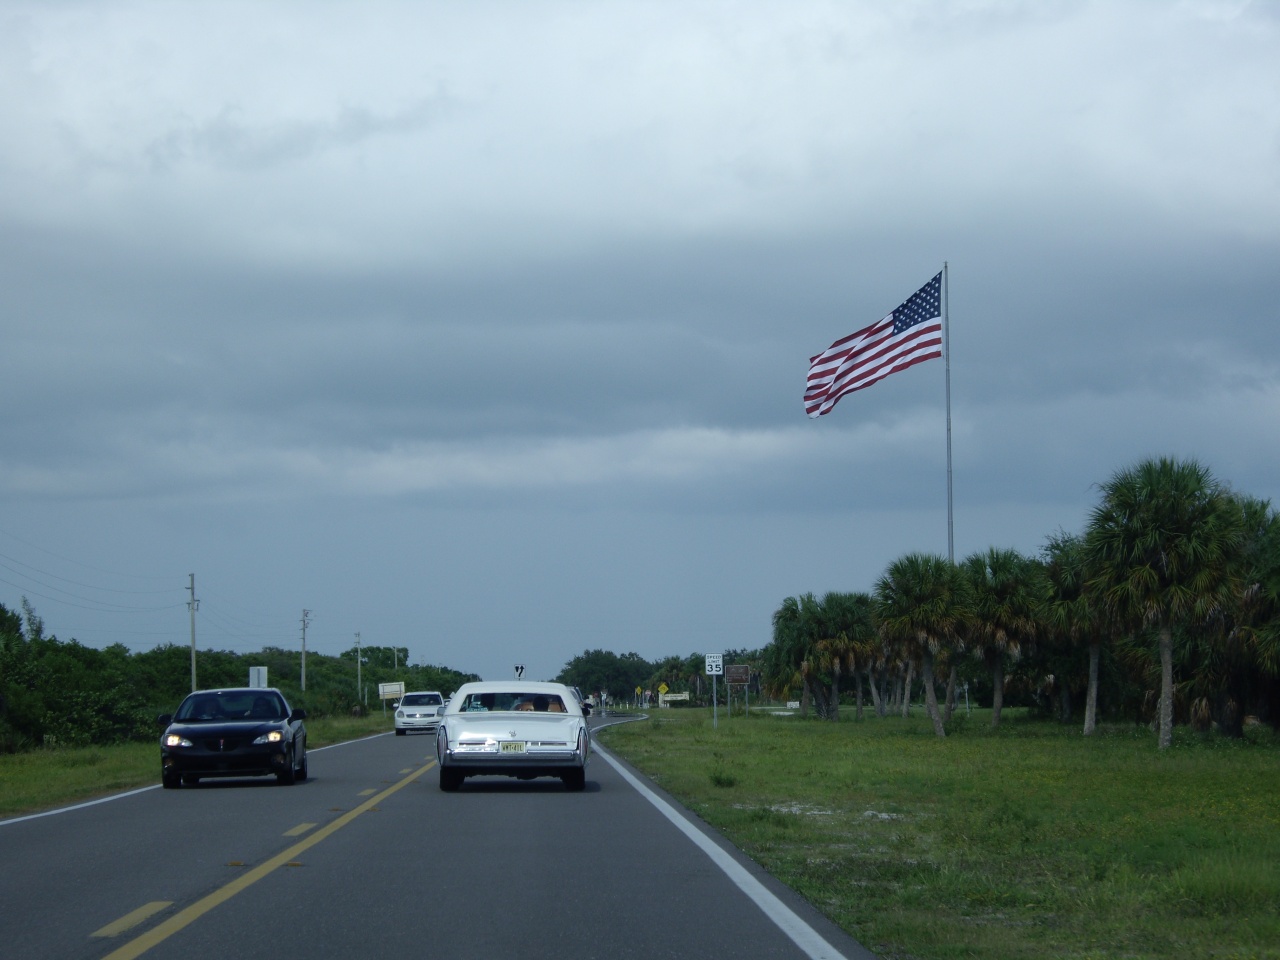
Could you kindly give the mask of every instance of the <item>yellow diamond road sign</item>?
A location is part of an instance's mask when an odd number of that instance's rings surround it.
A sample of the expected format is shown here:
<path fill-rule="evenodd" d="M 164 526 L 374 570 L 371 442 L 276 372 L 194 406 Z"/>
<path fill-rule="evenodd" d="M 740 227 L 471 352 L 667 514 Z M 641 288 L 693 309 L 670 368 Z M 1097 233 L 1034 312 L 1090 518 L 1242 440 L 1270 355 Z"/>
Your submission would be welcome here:
<path fill-rule="evenodd" d="M 659 684 L 658 690 L 660 694 L 666 694 L 669 689 L 668 685 L 664 682 Z"/>

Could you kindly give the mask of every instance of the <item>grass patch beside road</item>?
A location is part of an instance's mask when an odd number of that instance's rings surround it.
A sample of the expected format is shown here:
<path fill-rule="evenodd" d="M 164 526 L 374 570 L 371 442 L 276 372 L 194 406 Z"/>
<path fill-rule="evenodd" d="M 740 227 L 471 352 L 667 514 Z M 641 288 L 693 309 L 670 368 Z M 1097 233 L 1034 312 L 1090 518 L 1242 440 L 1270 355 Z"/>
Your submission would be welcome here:
<path fill-rule="evenodd" d="M 144 744 L 132 743 L 106 747 L 47 749 L 15 754 L 0 754 L 0 819 L 71 804 L 158 783 L 160 771 L 160 729 L 157 725 L 155 742 Z M 375 714 L 367 717 L 314 718 L 306 721 L 309 750 L 393 729 L 393 718 Z"/>
<path fill-rule="evenodd" d="M 890 959 L 949 960 L 956 958 L 1120 960 L 1187 957 L 1256 960 L 1280 959 L 1280 737 L 1254 727 L 1244 743 L 1177 730 L 1173 749 L 1158 752 L 1154 734 L 1137 727 L 1105 727 L 1087 741 L 1077 727 L 1034 721 L 1007 711 L 1000 730 L 991 732 L 989 711 L 956 718 L 951 735 L 940 741 L 923 715 L 831 723 L 765 714 L 721 716 L 714 730 L 709 711 L 672 709 L 601 732 L 601 743 L 634 764 L 869 948 Z"/>

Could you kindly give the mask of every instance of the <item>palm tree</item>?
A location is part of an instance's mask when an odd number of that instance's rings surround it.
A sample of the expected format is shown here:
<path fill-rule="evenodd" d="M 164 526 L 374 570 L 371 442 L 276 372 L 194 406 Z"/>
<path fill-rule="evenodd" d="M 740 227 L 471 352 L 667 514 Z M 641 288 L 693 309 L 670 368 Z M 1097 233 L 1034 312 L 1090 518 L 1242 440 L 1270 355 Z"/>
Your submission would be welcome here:
<path fill-rule="evenodd" d="M 1060 532 L 1049 538 L 1044 549 L 1044 561 L 1050 585 L 1050 594 L 1043 608 L 1042 619 L 1049 638 L 1057 638 L 1063 647 L 1085 644 L 1088 650 L 1088 674 L 1083 736 L 1091 736 L 1096 730 L 1099 667 L 1103 634 L 1103 623 L 1090 593 L 1085 590 L 1084 541 L 1082 536 Z"/>
<path fill-rule="evenodd" d="M 781 699 L 787 699 L 790 691 L 802 683 L 799 673 L 805 654 L 801 625 L 800 603 L 796 597 L 787 597 L 772 616 L 773 635 L 771 644 L 766 648 L 766 657 L 763 669 L 763 680 L 767 693 Z"/>
<path fill-rule="evenodd" d="M 1017 659 L 1024 644 L 1034 638 L 1038 611 L 1048 595 L 1048 583 L 1041 564 L 1011 549 L 999 549 L 992 547 L 984 553 L 975 553 L 966 558 L 962 566 L 973 588 L 974 640 L 992 675 L 993 691 L 992 728 L 999 726 L 1002 708 L 1006 658 Z"/>
<path fill-rule="evenodd" d="M 1106 612 L 1134 634 L 1153 629 L 1157 638 L 1161 673 L 1158 712 L 1160 750 L 1171 746 L 1173 718 L 1173 638 L 1175 627 L 1198 627 L 1239 593 L 1239 564 L 1235 561 L 1243 543 L 1243 517 L 1229 492 L 1198 461 L 1161 458 L 1142 461 L 1134 467 L 1117 472 L 1102 488 L 1102 501 L 1092 512 L 1086 538 L 1087 589 L 1096 594 Z"/>
<path fill-rule="evenodd" d="M 816 647 L 821 631 L 821 605 L 810 592 L 797 597 L 787 597 L 773 616 L 773 641 L 766 650 L 762 673 L 766 688 L 772 695 L 780 697 L 798 687 L 801 693 L 801 715 L 807 715 L 811 699 L 820 717 L 828 716 L 827 698 L 820 682 L 821 651 Z"/>
<path fill-rule="evenodd" d="M 850 593 L 828 592 L 816 606 L 816 635 L 820 637 L 816 644 L 818 668 L 831 675 L 831 698 L 828 716 L 830 720 L 838 720 L 838 714 L 841 677 L 846 674 L 857 676 L 857 665 L 863 659 L 870 656 L 874 641 L 874 631 L 871 618 L 871 597 L 864 593 Z"/>
<path fill-rule="evenodd" d="M 927 711 L 940 738 L 946 735 L 937 701 L 934 673 L 935 658 L 941 649 L 960 646 L 961 630 L 971 617 L 970 599 L 971 589 L 966 578 L 955 564 L 941 556 L 913 553 L 894 561 L 876 584 L 874 606 L 876 618 L 885 637 L 901 644 L 921 661 Z"/>

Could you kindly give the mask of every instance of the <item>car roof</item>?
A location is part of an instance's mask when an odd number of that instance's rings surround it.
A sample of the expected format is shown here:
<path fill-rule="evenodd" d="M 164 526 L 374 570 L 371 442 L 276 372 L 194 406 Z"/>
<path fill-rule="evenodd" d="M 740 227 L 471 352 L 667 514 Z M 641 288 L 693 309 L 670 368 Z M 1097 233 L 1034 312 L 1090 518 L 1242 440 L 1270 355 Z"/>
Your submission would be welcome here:
<path fill-rule="evenodd" d="M 227 694 L 262 694 L 273 693 L 284 697 L 279 688 L 247 687 L 225 687 L 221 688 L 214 688 L 192 691 L 188 696 Z"/>
<path fill-rule="evenodd" d="M 509 681 L 478 681 L 466 683 L 458 688 L 454 695 L 455 698 L 462 694 L 492 692 L 535 693 L 562 694 L 569 691 L 566 685 L 555 682 L 513 680 Z"/>
<path fill-rule="evenodd" d="M 427 694 L 433 694 L 443 696 L 439 691 L 431 690 L 422 690 L 418 691 L 405 691 L 404 696 Z"/>

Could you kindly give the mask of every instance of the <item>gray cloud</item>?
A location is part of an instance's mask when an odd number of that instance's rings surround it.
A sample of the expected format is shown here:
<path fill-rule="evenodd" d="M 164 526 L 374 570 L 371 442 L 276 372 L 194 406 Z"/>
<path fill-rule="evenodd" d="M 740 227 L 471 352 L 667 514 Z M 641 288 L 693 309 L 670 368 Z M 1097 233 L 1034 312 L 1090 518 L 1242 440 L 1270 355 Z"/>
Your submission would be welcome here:
<path fill-rule="evenodd" d="M 59 635 L 146 646 L 186 629 L 183 589 L 190 569 L 209 592 L 210 640 L 247 648 L 288 640 L 302 606 L 317 608 L 317 648 L 422 637 L 423 658 L 494 675 L 535 649 L 547 675 L 587 646 L 627 647 L 648 656 L 763 644 L 776 603 L 799 590 L 868 589 L 887 562 L 908 549 L 946 550 L 944 365 L 933 361 L 844 399 L 830 416 L 809 422 L 800 403 L 809 356 L 898 305 L 948 261 L 957 551 L 1007 544 L 1032 552 L 1054 529 L 1079 527 L 1102 479 L 1144 454 L 1198 456 L 1239 489 L 1267 498 L 1279 495 L 1267 440 L 1276 433 L 1280 135 L 1274 10 L 1258 3 L 922 3 L 455 4 L 293 5 L 9 4 L 0 22 L 0 263 L 1 357 L 0 553 L 113 590 L 118 578 L 175 571 L 174 609 L 122 617 L 10 574 L 0 601 L 14 607 L 27 592 Z"/>

